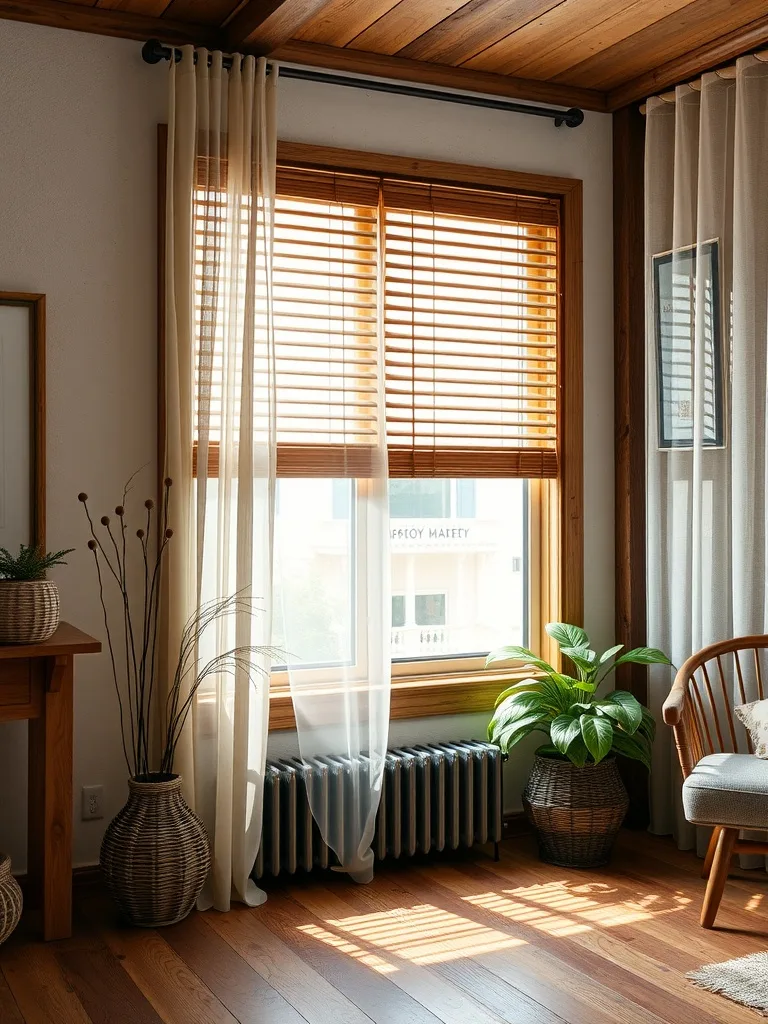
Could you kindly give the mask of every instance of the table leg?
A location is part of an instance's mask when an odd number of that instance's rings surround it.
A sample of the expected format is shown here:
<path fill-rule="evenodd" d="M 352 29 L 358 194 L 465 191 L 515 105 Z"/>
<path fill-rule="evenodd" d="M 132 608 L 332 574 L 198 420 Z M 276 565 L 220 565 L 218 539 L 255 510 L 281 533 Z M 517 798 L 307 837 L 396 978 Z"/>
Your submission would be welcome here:
<path fill-rule="evenodd" d="M 44 940 L 68 938 L 71 934 L 72 890 L 72 760 L 73 738 L 73 658 L 68 655 L 48 659 L 45 689 L 40 717 L 29 721 L 29 771 L 28 852 L 30 883 L 41 903 Z"/>

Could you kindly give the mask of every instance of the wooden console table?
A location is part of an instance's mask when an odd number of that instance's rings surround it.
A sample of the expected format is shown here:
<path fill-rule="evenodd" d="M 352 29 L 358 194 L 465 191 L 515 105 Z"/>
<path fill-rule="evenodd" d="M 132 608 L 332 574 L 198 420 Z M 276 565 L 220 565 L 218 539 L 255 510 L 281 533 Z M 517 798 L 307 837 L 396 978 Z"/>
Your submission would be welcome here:
<path fill-rule="evenodd" d="M 84 653 L 98 653 L 101 649 L 101 642 L 62 621 L 50 639 L 40 644 L 0 646 L 0 722 L 29 719 L 28 876 L 28 904 L 42 907 L 43 935 L 45 940 L 62 939 L 71 935 L 72 889 L 72 821 L 73 803 L 72 780 L 74 655 Z"/>

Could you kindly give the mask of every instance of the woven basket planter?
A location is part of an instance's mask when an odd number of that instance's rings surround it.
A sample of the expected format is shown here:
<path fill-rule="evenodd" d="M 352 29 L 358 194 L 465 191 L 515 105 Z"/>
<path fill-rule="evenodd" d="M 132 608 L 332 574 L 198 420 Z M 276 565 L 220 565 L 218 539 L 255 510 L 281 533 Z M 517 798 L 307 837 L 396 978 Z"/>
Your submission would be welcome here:
<path fill-rule="evenodd" d="M 45 580 L 25 581 L 1 580 L 0 585 L 0 644 L 30 644 L 39 643 L 49 638 L 59 626 L 59 597 L 57 585 L 53 582 Z"/>
<path fill-rule="evenodd" d="M 11 861 L 7 855 L 0 854 L 0 945 L 6 940 L 18 925 L 21 915 L 23 902 L 21 889 L 18 883 L 11 873 Z"/>
<path fill-rule="evenodd" d="M 579 768 L 570 762 L 537 754 L 523 797 L 526 815 L 536 829 L 541 859 L 545 862 L 564 867 L 597 867 L 607 863 L 629 803 L 627 792 L 620 777 L 615 759 L 609 756 L 598 764 Z"/>
<path fill-rule="evenodd" d="M 211 857 L 209 840 L 203 823 L 185 802 L 181 792 L 181 777 L 177 775 L 139 776 L 129 780 L 130 795 L 127 803 L 109 825 L 101 846 L 100 865 L 110 892 L 126 920 L 133 925 L 153 928 L 177 923 L 186 917 L 194 907 L 210 867 Z"/>

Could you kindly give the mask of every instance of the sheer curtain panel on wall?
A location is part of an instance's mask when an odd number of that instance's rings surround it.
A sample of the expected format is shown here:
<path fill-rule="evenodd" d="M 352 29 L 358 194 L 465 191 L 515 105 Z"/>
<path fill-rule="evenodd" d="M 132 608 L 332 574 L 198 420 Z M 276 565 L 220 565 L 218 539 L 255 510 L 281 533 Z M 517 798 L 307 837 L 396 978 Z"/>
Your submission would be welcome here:
<path fill-rule="evenodd" d="M 740 59 L 734 69 L 705 75 L 698 84 L 677 87 L 674 95 L 648 100 L 645 185 L 646 219 L 648 643 L 667 651 L 678 667 L 692 653 L 717 640 L 767 631 L 766 564 L 768 469 L 766 462 L 766 404 L 768 392 L 768 197 L 763 179 L 768 149 L 768 64 L 754 56 Z M 652 779 L 652 829 L 661 833 L 674 832 L 682 846 L 704 843 L 684 821 L 679 802 L 680 778 L 669 729 L 661 729 Z M 671 681 L 668 670 L 651 668 L 651 698 L 657 716 Z M 757 697 L 755 679 L 746 679 L 749 701 Z"/>
<path fill-rule="evenodd" d="M 173 521 L 178 544 L 169 561 L 164 603 L 160 678 L 168 678 L 188 615 L 203 602 L 241 592 L 254 601 L 253 613 L 246 607 L 210 632 L 197 654 L 201 663 L 238 645 L 270 645 L 272 632 L 272 561 L 275 483 L 275 421 L 271 254 L 275 191 L 277 71 L 261 59 L 234 55 L 231 71 L 223 70 L 221 53 L 183 47 L 179 63 L 170 62 L 165 235 L 165 471 L 174 481 Z M 177 755 L 176 769 L 183 775 L 190 801 L 209 829 L 214 865 L 201 898 L 201 906 L 227 910 L 232 898 L 256 905 L 264 898 L 250 878 L 261 833 L 263 781 L 267 742 L 270 666 L 266 662 L 256 686 L 244 671 L 216 677 L 215 685 L 198 694 Z M 216 475 L 209 474 L 208 448 L 216 445 Z M 197 474 L 193 474 L 192 437 L 198 441 Z"/>

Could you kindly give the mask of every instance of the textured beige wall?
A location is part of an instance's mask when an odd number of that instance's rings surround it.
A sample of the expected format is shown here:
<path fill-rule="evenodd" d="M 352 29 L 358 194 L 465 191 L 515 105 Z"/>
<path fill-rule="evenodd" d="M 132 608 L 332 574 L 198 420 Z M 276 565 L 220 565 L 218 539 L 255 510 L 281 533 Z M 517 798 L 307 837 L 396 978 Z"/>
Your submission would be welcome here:
<path fill-rule="evenodd" d="M 0 20 L 0 66 L 3 85 L 0 106 L 0 290 L 44 291 L 48 298 L 48 538 L 50 547 L 79 546 L 68 567 L 57 571 L 65 618 L 101 636 L 100 615 L 76 493 L 86 488 L 100 509 L 115 503 L 125 478 L 145 464 L 141 493 L 154 481 L 156 376 L 155 329 L 155 124 L 164 119 L 165 79 L 163 68 L 143 65 L 137 44 Z M 580 177 L 585 181 L 585 432 L 586 502 L 585 506 L 586 622 L 596 642 L 607 646 L 613 630 L 613 438 L 612 409 L 611 128 L 609 116 L 589 113 L 581 129 L 555 129 L 551 122 L 527 117 L 285 80 L 280 95 L 281 136 L 285 139 Z M 95 862 L 105 821 L 79 822 L 79 790 L 83 784 L 103 784 L 107 817 L 118 811 L 127 791 L 106 656 L 82 658 L 77 681 L 75 740 L 75 864 Z M 0 735 L 0 849 L 8 849 L 20 870 L 25 864 L 26 726 L 2 725 Z M 396 743 L 483 735 L 484 715 L 394 723 L 391 739 Z M 516 807 L 529 758 L 521 755 L 507 769 L 507 806 Z M 296 741 L 290 734 L 279 734 L 273 746 L 282 751 Z"/>

